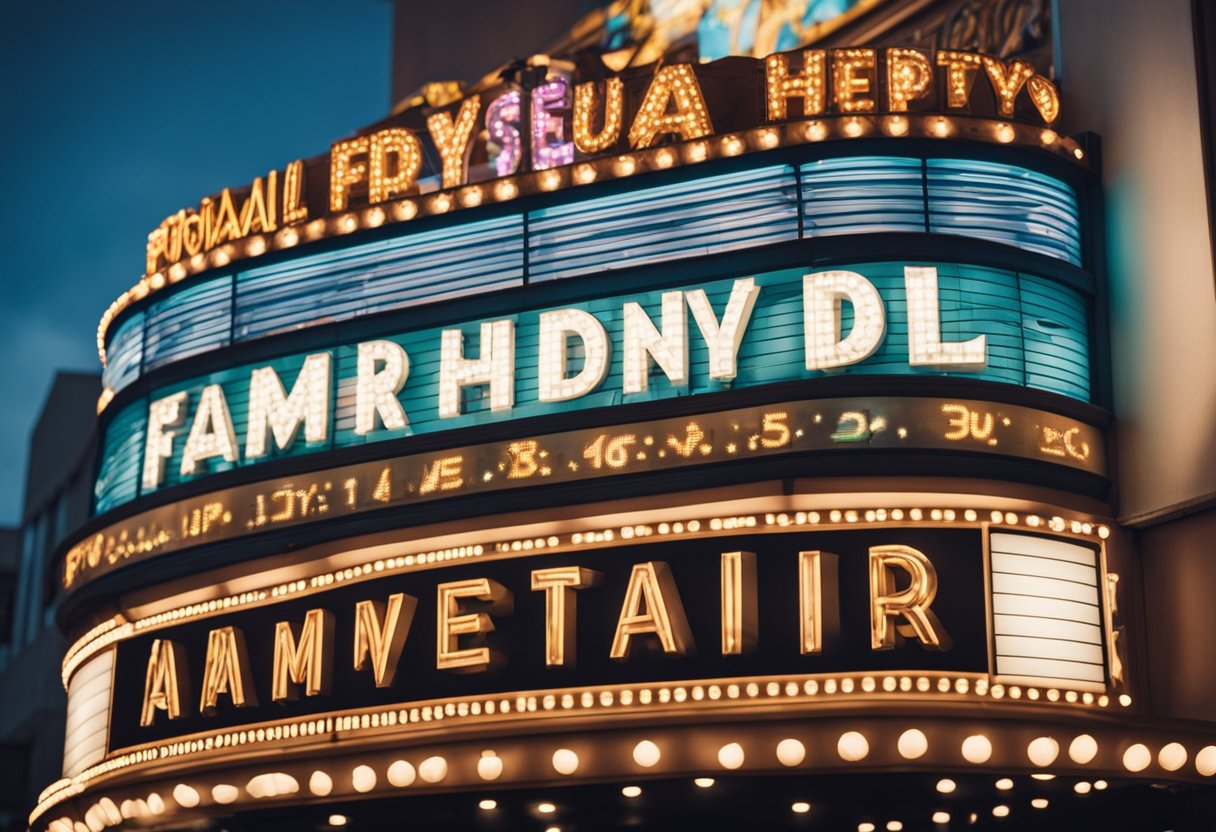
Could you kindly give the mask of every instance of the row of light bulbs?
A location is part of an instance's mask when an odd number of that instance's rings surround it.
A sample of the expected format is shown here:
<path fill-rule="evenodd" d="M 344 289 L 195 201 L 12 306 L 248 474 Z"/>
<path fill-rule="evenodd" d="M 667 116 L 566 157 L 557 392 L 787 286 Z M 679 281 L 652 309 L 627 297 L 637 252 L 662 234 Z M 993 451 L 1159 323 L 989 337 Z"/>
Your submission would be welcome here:
<path fill-rule="evenodd" d="M 238 258 L 257 257 L 273 249 L 284 250 L 306 242 L 429 215 L 441 215 L 458 208 L 474 208 L 488 202 L 508 202 L 522 195 L 546 192 L 607 179 L 624 178 L 648 170 L 665 170 L 681 164 L 695 164 L 711 159 L 737 156 L 750 149 L 756 151 L 833 139 L 918 136 L 929 138 L 961 138 L 1007 144 L 1016 143 L 1042 147 L 1079 161 L 1084 159 L 1084 151 L 1073 139 L 1060 136 L 1054 130 L 966 116 L 905 115 L 848 115 L 764 127 L 566 165 L 483 183 L 451 187 L 446 184 L 443 190 L 283 228 L 274 234 L 256 235 L 240 243 L 233 242 L 217 247 L 208 254 L 199 253 L 145 277 L 117 298 L 102 315 L 97 334 L 97 346 L 103 366 L 106 362 L 106 333 L 110 324 L 123 309 L 192 274 L 225 267 Z"/>

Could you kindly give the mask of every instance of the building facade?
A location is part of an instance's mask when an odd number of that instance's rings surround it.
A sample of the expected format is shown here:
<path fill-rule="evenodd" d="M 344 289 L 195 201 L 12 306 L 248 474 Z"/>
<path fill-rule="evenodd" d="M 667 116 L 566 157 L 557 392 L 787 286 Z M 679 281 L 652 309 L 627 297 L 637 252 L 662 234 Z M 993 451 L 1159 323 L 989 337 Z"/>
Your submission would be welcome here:
<path fill-rule="evenodd" d="M 1206 829 L 1216 817 L 1216 686 L 1206 642 L 1213 433 L 1202 421 L 1216 387 L 1212 253 L 1203 146 L 1205 72 L 1192 43 L 1204 26 L 1189 5 L 862 2 L 714 3 L 614 2 L 510 52 L 531 57 L 413 82 L 412 54 L 396 61 L 401 100 L 386 120 L 168 218 L 148 236 L 146 274 L 104 313 L 97 341 L 104 365 L 91 516 L 53 549 L 67 706 L 62 777 L 45 785 L 28 820 L 31 829 L 368 827 L 398 820 L 478 829 L 757 826 L 885 830 L 1017 826 Z M 399 42 L 418 46 L 410 4 L 400 4 Z M 1148 65 L 1119 51 L 1134 36 Z"/>

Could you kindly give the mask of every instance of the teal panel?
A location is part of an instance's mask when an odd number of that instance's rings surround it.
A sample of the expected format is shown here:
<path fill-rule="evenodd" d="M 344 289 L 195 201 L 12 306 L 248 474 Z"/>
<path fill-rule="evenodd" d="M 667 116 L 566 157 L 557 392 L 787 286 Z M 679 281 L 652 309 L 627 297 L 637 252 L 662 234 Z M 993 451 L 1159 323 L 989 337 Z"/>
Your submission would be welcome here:
<path fill-rule="evenodd" d="M 942 340 L 964 341 L 983 334 L 987 340 L 988 366 L 981 371 L 955 372 L 909 367 L 904 267 L 911 264 L 900 262 L 852 266 L 878 289 L 885 305 L 886 333 L 880 348 L 863 363 L 824 372 L 805 371 L 802 278 L 810 269 L 788 269 L 755 276 L 761 289 L 739 351 L 737 377 L 729 383 L 709 379 L 708 348 L 689 312 L 690 384 L 674 388 L 655 366 L 648 392 L 627 396 L 622 393 L 623 303 L 635 300 L 658 322 L 664 290 L 595 299 L 568 305 L 589 311 L 603 324 L 613 349 L 608 376 L 595 391 L 578 399 L 556 403 L 539 402 L 536 389 L 540 309 L 521 310 L 496 316 L 515 323 L 515 407 L 508 413 L 490 412 L 487 386 L 466 388 L 461 416 L 442 420 L 437 413 L 441 334 L 446 327 L 431 327 L 390 337 L 408 353 L 411 372 L 399 396 L 410 423 L 401 431 L 377 430 L 363 437 L 353 433 L 357 344 L 333 345 L 331 426 L 328 440 L 308 444 L 301 437 L 289 448 L 255 460 L 234 462 L 212 461 L 188 479 L 180 475 L 181 454 L 200 395 L 205 386 L 216 383 L 223 389 L 242 452 L 246 434 L 251 372 L 257 367 L 273 366 L 286 390 L 291 391 L 307 353 L 301 353 L 229 369 L 161 388 L 122 411 L 107 428 L 98 493 L 99 512 L 135 497 L 147 402 L 185 390 L 189 395 L 186 424 L 177 427 L 173 456 L 166 461 L 163 487 L 234 467 L 401 437 L 536 416 L 607 407 L 644 400 L 658 400 L 830 375 L 927 375 L 975 378 L 1048 390 L 1081 399 L 1089 398 L 1088 301 L 1075 291 L 1049 280 L 997 269 L 937 264 Z M 703 289 L 720 318 L 735 282 L 733 278 L 681 287 L 685 290 Z M 479 319 L 458 327 L 465 333 L 465 356 L 479 355 Z M 852 307 L 842 305 L 843 332 L 852 328 Z M 581 352 L 573 349 L 568 374 L 581 367 Z"/>
<path fill-rule="evenodd" d="M 147 421 L 147 400 L 139 399 L 119 411 L 107 426 L 101 450 L 101 463 L 94 489 L 95 513 L 103 513 L 138 496 L 141 474 L 143 444 Z"/>

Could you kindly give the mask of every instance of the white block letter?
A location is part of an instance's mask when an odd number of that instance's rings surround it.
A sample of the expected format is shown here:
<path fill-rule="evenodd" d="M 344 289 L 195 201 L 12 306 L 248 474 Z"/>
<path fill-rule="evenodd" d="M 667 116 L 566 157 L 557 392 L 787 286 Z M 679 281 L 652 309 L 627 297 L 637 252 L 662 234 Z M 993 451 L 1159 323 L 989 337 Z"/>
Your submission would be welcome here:
<path fill-rule="evenodd" d="M 805 275 L 803 280 L 805 356 L 807 370 L 823 370 L 858 363 L 873 354 L 881 344 L 885 333 L 885 320 L 882 300 L 876 288 L 863 275 L 850 271 L 828 271 Z M 847 300 L 853 308 L 853 325 L 847 337 L 841 338 L 841 302 Z"/>
<path fill-rule="evenodd" d="M 539 322 L 538 399 L 543 402 L 571 400 L 591 392 L 602 383 L 609 369 L 609 341 L 603 325 L 591 313 L 578 309 L 563 309 L 541 313 Z M 582 369 L 573 377 L 567 378 L 567 341 L 572 334 L 583 342 L 585 356 Z"/>
<path fill-rule="evenodd" d="M 160 485 L 164 470 L 164 460 L 170 457 L 173 451 L 173 441 L 177 432 L 165 428 L 180 424 L 184 416 L 184 406 L 188 399 L 188 392 L 182 391 L 152 402 L 149 408 L 144 459 L 141 484 L 144 490 L 155 489 Z"/>
<path fill-rule="evenodd" d="M 182 477 L 196 473 L 198 462 L 218 456 L 229 463 L 237 461 L 237 444 L 230 413 L 221 386 L 213 383 L 203 389 L 183 452 L 180 470 Z"/>
<path fill-rule="evenodd" d="M 407 352 L 394 341 L 378 340 L 358 344 L 355 433 L 362 436 L 371 432 L 376 428 L 376 416 L 379 415 L 385 429 L 396 430 L 404 428 L 408 422 L 405 412 L 397 396 L 408 376 L 410 366 Z"/>
<path fill-rule="evenodd" d="M 303 422 L 306 442 L 324 441 L 327 437 L 330 403 L 330 373 L 331 357 L 329 353 L 320 353 L 307 356 L 290 394 L 286 394 L 278 375 L 272 367 L 265 367 L 254 370 L 251 376 L 249 412 L 245 454 L 247 459 L 261 457 L 268 452 L 267 433 L 272 431 L 277 449 L 286 449 L 292 444 Z"/>
<path fill-rule="evenodd" d="M 732 291 L 720 324 L 703 289 L 687 292 L 687 301 L 700 331 L 709 348 L 710 378 L 717 380 L 730 380 L 735 377 L 737 353 L 760 289 L 752 278 L 734 280 Z"/>
<path fill-rule="evenodd" d="M 652 359 L 664 373 L 672 386 L 684 386 L 688 384 L 688 364 L 687 314 L 682 291 L 663 293 L 661 301 L 661 331 L 656 328 L 648 315 L 639 304 L 632 302 L 626 303 L 623 308 L 624 328 L 623 390 L 625 394 L 644 392 L 648 389 L 650 363 Z"/>
<path fill-rule="evenodd" d="M 451 418 L 461 415 L 461 389 L 466 386 L 486 384 L 490 386 L 490 411 L 510 410 L 514 402 L 514 326 L 511 320 L 480 324 L 480 358 L 467 360 L 463 355 L 463 333 L 460 329 L 442 330 L 439 394 L 439 414 L 441 418 Z"/>
<path fill-rule="evenodd" d="M 936 267 L 916 267 L 908 266 L 904 269 L 908 312 L 909 363 L 913 366 L 938 367 L 945 369 L 981 369 L 986 367 L 986 335 L 980 335 L 964 342 L 943 343 L 941 339 L 938 291 L 938 276 Z"/>

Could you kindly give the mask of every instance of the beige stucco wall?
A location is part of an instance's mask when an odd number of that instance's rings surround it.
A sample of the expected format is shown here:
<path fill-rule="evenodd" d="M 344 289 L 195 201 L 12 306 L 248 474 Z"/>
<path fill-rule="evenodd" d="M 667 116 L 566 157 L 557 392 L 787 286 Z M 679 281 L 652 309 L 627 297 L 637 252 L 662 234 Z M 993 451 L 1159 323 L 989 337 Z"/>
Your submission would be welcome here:
<path fill-rule="evenodd" d="M 1114 407 L 1117 418 L 1119 516 L 1136 526 L 1216 495 L 1216 299 L 1203 172 L 1190 0 L 1059 0 L 1057 21 L 1063 128 L 1068 132 L 1090 130 L 1101 135 L 1105 191 Z"/>

